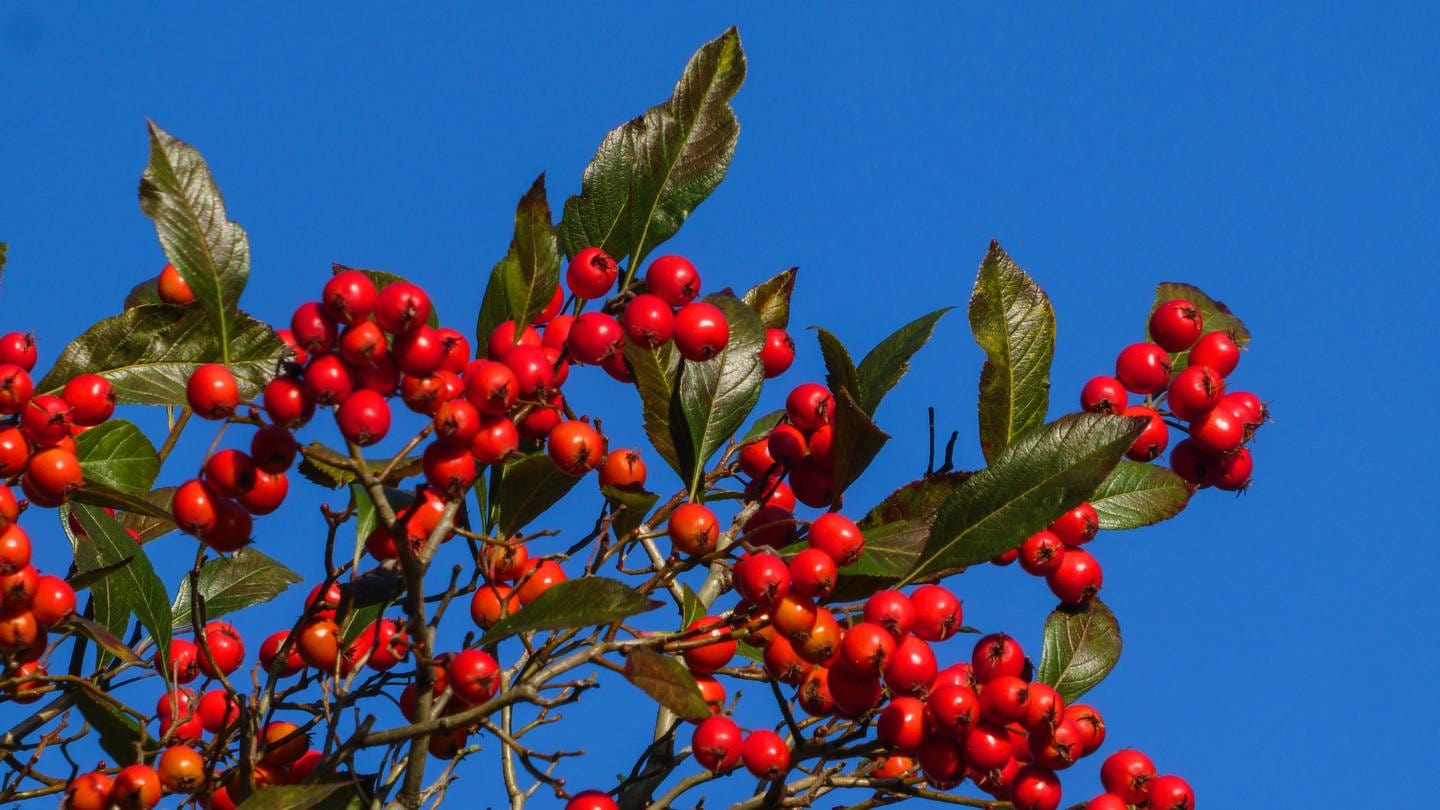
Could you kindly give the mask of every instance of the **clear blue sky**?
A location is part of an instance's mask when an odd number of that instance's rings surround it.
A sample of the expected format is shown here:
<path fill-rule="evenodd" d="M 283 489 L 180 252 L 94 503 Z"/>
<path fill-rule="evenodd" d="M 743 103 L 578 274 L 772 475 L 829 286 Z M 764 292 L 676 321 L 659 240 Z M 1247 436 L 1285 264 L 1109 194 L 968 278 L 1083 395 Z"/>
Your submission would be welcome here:
<path fill-rule="evenodd" d="M 895 326 L 940 304 L 960 304 L 879 415 L 895 438 L 850 499 L 857 512 L 924 470 L 925 406 L 961 435 L 962 466 L 979 464 L 973 403 L 980 358 L 962 312 L 986 242 L 994 236 L 1049 291 L 1060 319 L 1051 415 L 1071 409 L 1080 385 L 1141 334 L 1156 281 L 1189 280 L 1232 306 L 1256 336 L 1234 380 L 1272 402 L 1276 419 L 1256 444 L 1256 487 L 1243 498 L 1203 492 L 1181 518 L 1152 529 L 1101 536 L 1094 545 L 1127 645 L 1116 673 L 1090 696 L 1110 724 L 1108 748 L 1142 746 L 1162 768 L 1188 777 L 1205 808 L 1412 805 L 1437 719 L 1428 684 L 1438 660 L 1430 621 L 1438 552 L 1433 517 L 1421 497 L 1436 485 L 1434 430 L 1405 408 L 1435 402 L 1434 360 L 1421 342 L 1433 332 L 1440 117 L 1440 18 L 1429 4 L 1275 4 L 1224 11 L 1142 4 L 1073 10 L 1035 4 L 994 11 L 832 5 L 779 10 L 577 5 L 518 11 L 458 3 L 403 17 L 366 4 L 336 15 L 265 2 L 230 12 L 209 8 L 13 2 L 0 6 L 0 240 L 11 243 L 0 327 L 39 333 L 44 363 L 163 263 L 153 230 L 135 203 L 148 117 L 203 150 L 252 242 L 254 269 L 244 306 L 275 324 L 319 291 L 332 261 L 394 270 L 432 289 L 444 320 L 468 332 L 489 267 L 505 252 L 515 200 L 544 169 L 555 201 L 577 189 L 580 173 L 606 130 L 665 97 L 689 53 L 731 23 L 739 25 L 751 72 L 735 103 L 743 130 L 729 178 L 668 247 L 693 257 L 711 288 L 744 288 L 786 266 L 801 266 L 793 324 L 827 326 L 860 353 Z M 1012 632 L 1037 653 L 1049 592 L 1016 569 L 978 570 L 954 582 L 974 626 Z M 627 685 L 606 686 L 610 719 L 592 713 L 572 740 L 596 752 L 566 772 L 573 785 L 603 784 L 639 751 L 647 708 Z M 258 547 L 300 567 L 319 556 L 323 535 L 310 498 L 257 523 Z M 626 442 L 642 436 L 598 383 L 573 395 Z M 253 645 L 294 613 L 302 591 L 240 620 Z M 502 795 L 489 752 L 466 768 L 465 796 Z M 1066 775 L 1067 801 L 1096 793 L 1098 758 Z M 803 354 L 787 380 L 819 379 L 823 370 L 809 333 L 798 332 Z M 60 532 L 44 529 L 42 567 L 66 565 Z M 176 534 L 149 549 L 189 559 L 192 541 Z M 632 747 L 616 739 L 617 718 L 639 717 Z M 4 726 L 20 710 L 0 706 Z"/>

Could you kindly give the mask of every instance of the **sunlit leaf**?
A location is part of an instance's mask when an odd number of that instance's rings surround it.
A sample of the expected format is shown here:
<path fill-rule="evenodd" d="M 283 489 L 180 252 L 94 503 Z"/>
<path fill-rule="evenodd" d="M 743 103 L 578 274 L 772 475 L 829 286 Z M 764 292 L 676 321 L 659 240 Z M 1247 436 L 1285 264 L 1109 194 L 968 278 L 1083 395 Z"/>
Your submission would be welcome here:
<path fill-rule="evenodd" d="M 1077 606 L 1062 605 L 1050 614 L 1045 623 L 1043 649 L 1037 679 L 1055 688 L 1066 703 L 1072 703 L 1104 679 L 1118 662 L 1123 646 L 1118 622 L 1109 608 L 1097 599 Z"/>

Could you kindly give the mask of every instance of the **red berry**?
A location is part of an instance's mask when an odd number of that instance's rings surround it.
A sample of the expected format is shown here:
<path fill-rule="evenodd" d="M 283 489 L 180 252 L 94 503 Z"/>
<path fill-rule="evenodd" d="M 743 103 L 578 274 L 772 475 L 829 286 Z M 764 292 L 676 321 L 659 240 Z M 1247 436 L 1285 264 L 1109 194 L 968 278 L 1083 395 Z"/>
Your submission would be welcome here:
<path fill-rule="evenodd" d="M 777 462 L 786 467 L 791 467 L 804 458 L 807 452 L 807 444 L 805 436 L 800 430 L 791 424 L 782 423 L 776 425 L 768 435 L 767 444 L 769 455 Z"/>
<path fill-rule="evenodd" d="M 540 560 L 532 559 L 527 565 L 515 593 L 522 605 L 528 605 L 556 584 L 566 581 L 567 578 L 562 568 L 553 560 Z"/>
<path fill-rule="evenodd" d="M 1139 394 L 1156 394 L 1164 390 L 1170 379 L 1171 367 L 1168 353 L 1158 345 L 1151 343 L 1137 343 L 1127 347 L 1117 356 L 1115 376 L 1128 391 Z"/>
<path fill-rule="evenodd" d="M 1020 677 L 1008 675 L 999 675 L 984 683 L 979 694 L 981 715 L 983 719 L 1001 725 L 1020 721 L 1025 717 L 1028 706 L 1029 692 L 1028 683 Z"/>
<path fill-rule="evenodd" d="M 0 478 L 9 478 L 19 474 L 23 471 L 30 455 L 30 445 L 28 440 L 19 428 L 0 428 Z"/>
<path fill-rule="evenodd" d="M 422 455 L 422 465 L 427 483 L 430 487 L 452 499 L 461 497 L 473 483 L 478 473 L 476 460 L 468 448 L 437 442 L 428 446 Z"/>
<path fill-rule="evenodd" d="M 335 347 L 338 333 L 337 325 L 320 302 L 308 302 L 299 306 L 292 315 L 290 332 L 292 338 L 300 348 L 309 353 L 319 353 L 329 351 Z"/>
<path fill-rule="evenodd" d="M 958 786 L 963 779 L 966 765 L 963 750 L 952 740 L 937 736 L 930 736 L 922 743 L 917 755 L 917 760 L 927 784 L 936 790 L 949 790 Z"/>
<path fill-rule="evenodd" d="M 1020 546 L 1018 558 L 1021 568 L 1031 575 L 1044 576 L 1059 567 L 1065 546 L 1060 537 L 1050 530 L 1043 530 L 1031 536 Z"/>
<path fill-rule="evenodd" d="M 1225 331 L 1215 331 L 1203 335 L 1190 350 L 1188 360 L 1191 365 L 1203 365 L 1211 368 L 1223 378 L 1229 376 L 1238 365 L 1240 354 L 1239 346 Z"/>
<path fill-rule="evenodd" d="M 375 308 L 378 292 L 372 280 L 363 273 L 355 270 L 342 270 L 334 275 L 324 285 L 321 301 L 326 313 L 339 324 L 352 324 L 365 320 Z"/>
<path fill-rule="evenodd" d="M 486 466 L 500 462 L 518 450 L 520 437 L 514 422 L 504 416 L 482 417 L 480 428 L 468 448 L 479 464 Z"/>
<path fill-rule="evenodd" d="M 424 290 L 411 282 L 397 281 L 390 284 L 379 291 L 375 302 L 374 316 L 377 323 L 389 333 L 399 335 L 419 327 L 428 321 L 432 312 L 432 304 Z"/>
<path fill-rule="evenodd" d="M 843 567 L 857 561 L 863 552 L 864 539 L 860 530 L 854 522 L 839 514 L 831 512 L 823 514 L 812 522 L 807 540 L 809 546 L 820 550 L 831 556 L 839 567 Z"/>
<path fill-rule="evenodd" d="M 1059 722 L 1030 733 L 1028 745 L 1036 763 L 1053 770 L 1061 770 L 1069 767 L 1083 756 L 1083 733 L 1074 721 L 1062 718 Z"/>
<path fill-rule="evenodd" d="M 491 415 L 505 415 L 518 402 L 519 385 L 514 372 L 504 363 L 488 360 L 476 360 L 465 369 L 465 396 L 481 413 Z"/>
<path fill-rule="evenodd" d="M 1217 372 L 1207 366 L 1193 364 L 1175 375 L 1170 384 L 1167 396 L 1167 404 L 1174 415 L 1183 420 L 1189 421 L 1195 419 L 1216 406 L 1221 401 L 1225 387 L 1223 379 Z"/>
<path fill-rule="evenodd" d="M 886 628 L 897 641 L 904 639 L 911 631 L 916 619 L 916 610 L 911 600 L 902 593 L 895 590 L 883 590 L 871 595 L 865 603 L 863 611 L 863 621 L 874 623 Z"/>
<path fill-rule="evenodd" d="M 344 398 L 335 412 L 335 420 L 343 436 L 349 441 L 363 447 L 373 445 L 384 439 L 391 425 L 391 413 L 388 401 L 380 394 L 367 388 L 352 392 Z"/>
<path fill-rule="evenodd" d="M 1203 317 L 1198 308 L 1190 302 L 1182 299 L 1176 299 L 1160 304 L 1151 315 L 1149 322 L 1149 332 L 1152 340 L 1169 352 L 1182 352 L 1190 348 L 1201 335 L 1203 328 Z"/>
<path fill-rule="evenodd" d="M 198 703 L 197 712 L 206 731 L 217 733 L 239 719 L 240 709 L 238 702 L 230 698 L 224 689 L 213 689 L 202 695 Z"/>
<path fill-rule="evenodd" d="M 817 599 L 827 596 L 833 591 L 838 573 L 834 559 L 820 549 L 806 548 L 797 553 L 789 563 L 792 590 L 801 595 Z"/>
<path fill-rule="evenodd" d="M 892 699 L 880 713 L 876 723 L 876 735 L 878 740 L 886 744 L 889 749 L 902 753 L 916 753 L 925 738 L 925 704 L 917 698 L 908 696 L 900 696 Z"/>
<path fill-rule="evenodd" d="M 726 716 L 712 716 L 700 722 L 692 735 L 691 748 L 697 762 L 702 767 L 715 773 L 721 773 L 733 769 L 739 762 L 742 752 L 742 734 L 737 724 Z"/>
<path fill-rule="evenodd" d="M 508 353 L 502 361 L 515 375 L 518 396 L 529 399 L 542 399 L 546 392 L 555 386 L 555 368 L 542 347 L 534 346 L 517 346 Z"/>
<path fill-rule="evenodd" d="M 571 359 L 582 365 L 600 365 L 623 350 L 624 334 L 618 322 L 612 316 L 599 312 L 586 312 L 575 318 L 568 333 L 566 344 Z"/>
<path fill-rule="evenodd" d="M 357 368 L 377 364 L 390 353 L 386 333 L 373 321 L 365 320 L 348 327 L 340 334 L 337 352 L 344 361 Z"/>
<path fill-rule="evenodd" d="M 981 720 L 970 725 L 965 734 L 963 741 L 963 749 L 967 762 L 977 770 L 984 771 L 1002 768 L 1011 759 L 1013 747 L 1009 734 L 1004 727 L 985 720 Z"/>
<path fill-rule="evenodd" d="M 1106 730 L 1103 720 L 1097 711 L 1093 707 L 1083 704 L 1073 704 L 1065 707 L 1063 717 L 1075 723 L 1081 732 L 1082 750 L 1082 756 L 1087 756 L 1099 749 L 1105 740 Z"/>
<path fill-rule="evenodd" d="M 204 465 L 203 478 L 212 491 L 226 497 L 235 497 L 252 488 L 255 484 L 257 471 L 254 462 L 249 455 L 237 449 L 226 449 L 216 453 L 209 458 Z"/>
<path fill-rule="evenodd" d="M 788 595 L 792 587 L 790 571 L 783 560 L 776 555 L 765 552 L 747 552 L 735 563 L 733 580 L 736 591 L 749 602 L 763 608 L 771 608 Z"/>
<path fill-rule="evenodd" d="M 272 667 L 272 663 L 278 658 L 280 649 L 290 635 L 289 630 L 280 630 L 267 637 L 260 647 L 259 656 L 262 665 L 267 671 Z M 292 644 L 286 657 L 280 665 L 278 671 L 279 677 L 287 677 L 298 673 L 304 668 L 305 664 L 299 653 L 299 648 L 297 644 Z"/>
<path fill-rule="evenodd" d="M 1221 407 L 1215 407 L 1192 422 L 1190 426 L 1190 436 L 1203 448 L 1217 454 L 1227 454 L 1239 448 L 1245 439 L 1245 423 L 1233 410 Z"/>
<path fill-rule="evenodd" d="M 1019 722 L 1032 736 L 1049 732 L 1062 720 L 1067 719 L 1064 713 L 1066 708 L 1062 699 L 1056 690 L 1048 685 L 1037 681 L 1028 684 L 1028 699 L 1026 703 L 1025 715 Z M 1081 729 L 1077 721 L 1076 728 Z"/>
<path fill-rule="evenodd" d="M 597 790 L 586 790 L 575 795 L 565 804 L 565 810 L 618 810 L 618 804 L 605 793 Z"/>
<path fill-rule="evenodd" d="M 1048 528 L 1067 546 L 1083 545 L 1093 539 L 1100 527 L 1098 515 L 1094 507 L 1088 502 L 1084 502 L 1051 523 Z"/>
<path fill-rule="evenodd" d="M 116 396 L 112 385 L 108 379 L 96 374 L 81 374 L 66 382 L 61 397 L 70 405 L 72 417 L 75 424 L 83 426 L 93 426 L 105 422 L 113 413 L 116 406 Z"/>
<path fill-rule="evenodd" d="M 1127 417 L 1144 417 L 1149 421 L 1126 454 L 1127 458 L 1142 462 L 1150 461 L 1162 454 L 1168 445 L 1169 429 L 1164 420 L 1155 409 L 1137 405 L 1125 408 L 1123 415 Z"/>
<path fill-rule="evenodd" d="M 455 654 L 450 660 L 447 668 L 450 687 L 460 699 L 472 705 L 478 705 L 487 701 L 497 693 L 501 685 L 500 667 L 492 655 L 482 649 L 468 649 Z"/>
<path fill-rule="evenodd" d="M 531 322 L 532 324 L 541 325 L 547 324 L 557 317 L 564 304 L 564 291 L 562 287 L 557 284 L 552 297 L 548 304 L 538 313 L 534 317 Z"/>
<path fill-rule="evenodd" d="M 910 595 L 910 600 L 915 609 L 915 621 L 913 632 L 922 639 L 933 642 L 943 641 L 958 632 L 962 625 L 963 613 L 961 602 L 952 592 L 940 585 L 926 585 L 918 588 Z"/>
<path fill-rule="evenodd" d="M 841 644 L 841 661 L 846 668 L 858 673 L 864 673 L 871 676 L 881 676 L 895 653 L 896 644 L 893 636 L 882 626 L 868 622 L 860 622 L 852 627 L 846 632 Z"/>
<path fill-rule="evenodd" d="M 1156 770 L 1152 761 L 1142 752 L 1132 749 L 1123 749 L 1112 754 L 1103 761 L 1100 770 L 1100 779 L 1106 791 L 1115 794 L 1130 804 L 1140 804 L 1146 800 L 1149 782 L 1155 778 Z"/>
<path fill-rule="evenodd" d="M 446 349 L 439 331 L 423 323 L 408 332 L 396 337 L 391 348 L 392 354 L 401 372 L 417 376 L 425 376 L 440 370 L 446 361 Z"/>
<path fill-rule="evenodd" d="M 647 348 L 655 348 L 669 341 L 673 333 L 675 324 L 675 315 L 669 304 L 653 294 L 641 294 L 634 297 L 624 310 L 623 323 L 626 338 L 631 342 Z"/>
<path fill-rule="evenodd" d="M 298 446 L 292 433 L 285 428 L 275 425 L 261 427 L 251 438 L 250 454 L 256 467 L 265 472 L 273 474 L 281 474 L 288 470 L 293 463 L 298 451 Z"/>
<path fill-rule="evenodd" d="M 1187 782 L 1176 775 L 1160 775 L 1152 779 L 1149 784 L 1148 795 L 1149 807 L 1153 810 L 1193 810 L 1195 803 L 1193 791 Z"/>
<path fill-rule="evenodd" d="M 981 686 L 998 677 L 1007 676 L 1023 677 L 1025 667 L 1025 656 L 1020 644 L 1013 638 L 1001 632 L 983 637 L 976 644 L 972 652 L 971 667 L 975 679 Z"/>
<path fill-rule="evenodd" d="M 193 642 L 182 638 L 171 639 L 168 659 L 162 660 L 158 649 L 153 660 L 153 664 L 157 672 L 169 676 L 166 680 L 178 684 L 188 683 L 196 679 L 200 672 L 198 662 L 198 649 Z"/>
<path fill-rule="evenodd" d="M 1101 375 L 1091 378 L 1082 389 L 1080 399 L 1081 410 L 1086 412 L 1120 414 L 1128 404 L 1128 393 L 1119 380 L 1114 377 Z"/>
<path fill-rule="evenodd" d="M 134 764 L 122 768 L 116 775 L 109 794 L 110 801 L 114 806 L 131 810 L 147 810 L 159 803 L 162 795 L 162 787 L 159 775 L 153 767 L 143 764 Z"/>
<path fill-rule="evenodd" d="M 633 449 L 619 449 L 609 453 L 599 468 L 599 477 L 601 486 L 638 488 L 644 486 L 647 471 L 646 466 L 638 451 Z"/>
<path fill-rule="evenodd" d="M 790 762 L 790 752 L 782 737 L 772 731 L 761 729 L 752 732 L 746 736 L 742 744 L 741 754 L 746 768 L 756 777 L 765 780 L 776 780 L 788 773 Z"/>
<path fill-rule="evenodd" d="M 1103 574 L 1099 564 L 1092 555 L 1080 548 L 1068 548 L 1064 554 L 1059 567 L 1047 576 L 1047 583 L 1056 597 L 1068 604 L 1080 604 L 1093 598 L 1103 585 Z"/>
<path fill-rule="evenodd" d="M 943 735 L 958 739 L 968 730 L 969 726 L 978 720 L 980 716 L 979 698 L 976 692 L 970 686 L 952 685 L 937 685 L 930 695 L 926 705 L 927 718 L 931 726 Z"/>
<path fill-rule="evenodd" d="M 267 384 L 263 392 L 263 404 L 267 414 L 275 425 L 285 429 L 296 429 L 307 423 L 314 414 L 315 402 L 299 379 L 288 376 L 282 376 L 274 379 Z"/>
<path fill-rule="evenodd" d="M 547 440 L 547 451 L 557 467 L 568 474 L 577 476 L 585 474 L 596 467 L 604 459 L 605 443 L 603 438 L 588 422 L 573 420 L 560 423 L 551 431 Z"/>
<path fill-rule="evenodd" d="M 215 505 L 216 497 L 202 481 L 195 479 L 183 483 L 172 496 L 172 515 L 178 528 L 182 531 L 195 536 L 202 536 L 214 527 L 218 518 Z"/>
<path fill-rule="evenodd" d="M 43 627 L 53 627 L 61 622 L 76 609 L 76 596 L 73 589 L 65 579 L 51 575 L 42 575 L 37 578 L 33 596 L 30 603 L 30 609 L 36 620 Z"/>
<path fill-rule="evenodd" d="M 683 655 L 686 664 L 693 672 L 709 674 L 729 664 L 736 652 L 737 642 L 732 638 L 728 638 L 729 629 L 724 620 L 717 616 L 704 616 L 693 621 L 685 627 L 686 631 L 693 633 L 708 628 L 705 632 L 699 634 L 696 638 L 712 638 L 716 640 L 684 650 Z"/>
<path fill-rule="evenodd" d="M 218 552 L 227 553 L 238 550 L 249 542 L 253 525 L 252 517 L 244 507 L 234 500 L 227 498 L 216 498 L 214 502 L 216 517 L 215 525 L 199 537 L 208 547 Z"/>
<path fill-rule="evenodd" d="M 618 276 L 618 268 L 615 261 L 599 247 L 588 247 L 577 252 L 568 265 L 566 273 L 566 284 L 577 297 L 588 300 L 604 297 L 614 285 Z"/>
<path fill-rule="evenodd" d="M 704 361 L 716 356 L 725 348 L 729 339 L 729 328 L 724 313 L 715 305 L 705 302 L 694 302 L 681 307 L 675 316 L 673 338 L 676 347 L 684 358 L 693 362 Z"/>
<path fill-rule="evenodd" d="M 79 489 L 83 482 L 83 474 L 78 457 L 70 450 L 60 447 L 42 448 L 32 456 L 27 463 L 24 484 L 27 493 L 41 493 L 45 499 L 54 502 L 65 502 Z"/>
<path fill-rule="evenodd" d="M 823 386 L 815 383 L 805 383 L 794 388 L 786 399 L 786 413 L 790 423 L 803 431 L 813 431 L 830 422 L 833 408 L 833 399 L 830 391 Z"/>
<path fill-rule="evenodd" d="M 1061 782 L 1053 771 L 1036 765 L 1027 765 L 1019 770 L 1011 786 L 1011 802 L 1015 810 L 1057 810 L 1061 801 Z"/>
<path fill-rule="evenodd" d="M 666 255 L 654 259 L 646 271 L 646 287 L 649 293 L 656 295 L 673 307 L 682 307 L 692 302 L 700 292 L 700 277 L 693 264 L 683 257 L 672 255 Z"/>
<path fill-rule="evenodd" d="M 863 715 L 878 705 L 883 695 L 883 685 L 879 678 L 870 674 L 856 671 L 845 667 L 837 666 L 831 668 L 828 684 L 830 692 L 839 713 L 852 717 Z"/>
<path fill-rule="evenodd" d="M 210 677 L 215 678 L 221 673 L 228 675 L 236 670 L 244 659 L 244 645 L 241 636 L 233 626 L 225 622 L 213 621 L 203 627 L 200 637 L 210 652 L 210 657 L 206 657 L 202 651 L 197 652 L 197 664 L 202 672 Z M 211 665 L 210 658 L 214 660 L 214 666 Z"/>
<path fill-rule="evenodd" d="M 893 694 L 906 694 L 920 696 L 926 696 L 937 673 L 938 665 L 933 651 L 928 643 L 916 636 L 906 636 L 897 643 L 895 651 L 884 673 L 884 679 L 887 686 Z"/>
<path fill-rule="evenodd" d="M 785 372 L 792 365 L 795 358 L 796 351 L 794 342 L 785 330 L 774 328 L 766 328 L 765 341 L 760 353 L 765 378 L 769 379 L 777 377 Z"/>
<path fill-rule="evenodd" d="M 34 385 L 30 374 L 18 365 L 6 364 L 0 366 L 0 415 L 12 415 L 22 413 L 34 394 Z"/>
<path fill-rule="evenodd" d="M 38 359 L 38 352 L 33 334 L 18 332 L 10 332 L 0 337 L 0 365 L 11 364 L 18 366 L 27 372 L 33 371 L 35 365 Z"/>
<path fill-rule="evenodd" d="M 70 437 L 73 421 L 70 406 L 60 396 L 50 395 L 40 395 L 32 398 L 21 413 L 20 428 L 33 443 L 44 446 L 55 445 Z"/>

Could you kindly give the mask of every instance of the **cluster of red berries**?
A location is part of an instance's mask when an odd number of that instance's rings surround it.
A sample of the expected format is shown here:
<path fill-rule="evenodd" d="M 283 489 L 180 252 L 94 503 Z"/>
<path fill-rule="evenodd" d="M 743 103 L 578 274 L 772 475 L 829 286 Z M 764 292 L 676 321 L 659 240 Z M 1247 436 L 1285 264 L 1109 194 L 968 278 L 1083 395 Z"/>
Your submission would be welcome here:
<path fill-rule="evenodd" d="M 1168 447 L 1170 426 L 1165 417 L 1172 415 L 1189 434 L 1171 450 L 1171 469 L 1196 488 L 1214 487 L 1237 492 L 1249 487 L 1254 463 L 1247 445 L 1268 417 L 1267 408 L 1253 392 L 1226 391 L 1227 379 L 1239 364 L 1240 348 L 1227 331 L 1205 331 L 1202 311 L 1192 302 L 1178 298 L 1161 304 L 1152 315 L 1148 325 L 1152 341 L 1128 346 L 1117 356 L 1115 376 L 1095 376 L 1081 389 L 1081 406 L 1084 411 L 1146 417 L 1151 421 L 1126 455 L 1135 461 L 1150 461 L 1162 455 Z M 1188 352 L 1185 368 L 1174 373 L 1175 356 Z M 1145 404 L 1129 405 L 1129 394 L 1146 396 Z"/>
<path fill-rule="evenodd" d="M 4 680 L 12 682 L 6 697 L 24 705 L 39 700 L 44 683 L 37 680 L 47 674 L 41 660 L 48 645 L 48 630 L 64 622 L 76 609 L 76 595 L 69 583 L 61 577 L 40 573 L 31 562 L 32 547 L 29 535 L 18 523 L 19 504 L 8 486 L 0 484 L 0 655 L 4 662 Z"/>
<path fill-rule="evenodd" d="M 1099 563 L 1092 554 L 1080 547 L 1094 539 L 1099 529 L 1098 513 L 1088 501 L 1064 514 L 1047 527 L 1028 538 L 1019 546 L 1006 552 L 993 560 L 996 565 L 1006 566 L 1018 560 L 1022 569 L 1032 575 L 1044 577 L 1053 594 L 1066 604 L 1081 604 L 1094 598 L 1103 584 L 1103 573 Z"/>
<path fill-rule="evenodd" d="M 103 423 L 114 413 L 116 398 L 111 382 L 96 374 L 79 375 L 68 381 L 59 394 L 35 394 L 31 374 L 38 359 L 38 352 L 32 335 L 13 331 L 0 337 L 0 480 L 21 476 L 20 485 L 27 499 L 38 506 L 57 507 L 66 502 L 84 482 L 74 437 L 85 430 Z"/>

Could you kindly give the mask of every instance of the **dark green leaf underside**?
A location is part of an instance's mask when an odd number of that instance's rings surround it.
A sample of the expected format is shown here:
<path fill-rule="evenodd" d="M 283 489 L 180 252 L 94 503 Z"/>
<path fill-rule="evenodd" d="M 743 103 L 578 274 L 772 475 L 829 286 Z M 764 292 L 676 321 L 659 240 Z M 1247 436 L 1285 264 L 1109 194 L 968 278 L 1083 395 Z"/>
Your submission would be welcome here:
<path fill-rule="evenodd" d="M 607 624 L 660 607 L 660 603 L 649 599 L 623 583 L 608 578 L 586 577 L 581 579 L 565 581 L 552 586 L 529 604 L 512 614 L 503 618 L 487 631 L 481 641 L 483 647 L 518 634 L 535 631 L 564 629 Z"/>

